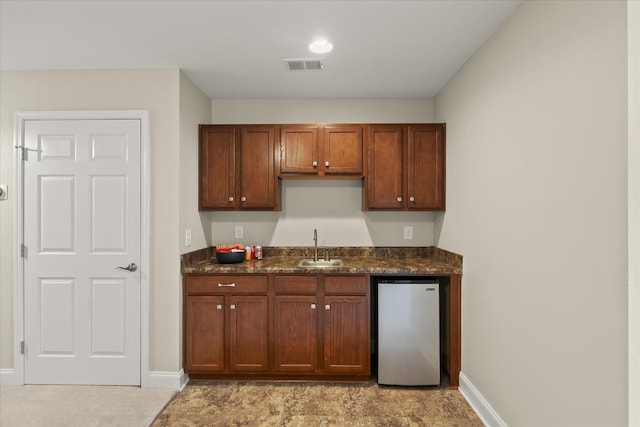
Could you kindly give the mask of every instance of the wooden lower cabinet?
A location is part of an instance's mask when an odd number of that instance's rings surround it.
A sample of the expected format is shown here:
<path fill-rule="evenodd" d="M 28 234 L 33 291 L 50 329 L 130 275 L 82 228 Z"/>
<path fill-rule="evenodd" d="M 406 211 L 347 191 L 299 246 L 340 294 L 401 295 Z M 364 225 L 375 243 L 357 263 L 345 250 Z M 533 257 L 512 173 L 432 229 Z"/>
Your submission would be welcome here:
<path fill-rule="evenodd" d="M 194 275 L 184 277 L 184 372 L 197 373 L 263 373 L 269 371 L 269 324 L 268 320 L 269 306 L 267 275 L 245 275 L 241 276 L 223 275 Z"/>
<path fill-rule="evenodd" d="M 188 372 L 221 372 L 225 370 L 224 355 L 224 296 L 207 296 L 185 296 L 184 327 L 184 341 L 185 350 L 184 369 Z"/>
<path fill-rule="evenodd" d="M 274 349 L 275 371 L 283 373 L 315 373 L 319 375 L 341 375 L 370 376 L 370 340 L 369 277 L 362 275 L 275 275 L 274 280 L 276 291 L 274 313 Z M 306 292 L 310 295 L 298 295 Z"/>
<path fill-rule="evenodd" d="M 368 374 L 370 370 L 370 355 L 369 312 L 366 296 L 325 296 L 324 301 L 324 370 L 331 373 Z"/>
<path fill-rule="evenodd" d="M 185 325 L 185 372 L 266 372 L 268 368 L 268 296 L 206 296 L 186 296 Z"/>
<path fill-rule="evenodd" d="M 314 373 L 318 371 L 318 319 L 317 296 L 276 295 L 274 311 L 274 371 L 284 373 Z"/>
<path fill-rule="evenodd" d="M 250 275 L 184 275 L 184 370 L 195 378 L 269 378 L 304 379 L 323 378 L 368 379 L 370 374 L 370 336 L 369 275 L 327 275 L 323 274 L 295 275 L 268 275 L 268 290 L 267 275 L 257 277 Z"/>
<path fill-rule="evenodd" d="M 268 296 L 229 296 L 229 350 L 230 372 L 268 372 Z"/>

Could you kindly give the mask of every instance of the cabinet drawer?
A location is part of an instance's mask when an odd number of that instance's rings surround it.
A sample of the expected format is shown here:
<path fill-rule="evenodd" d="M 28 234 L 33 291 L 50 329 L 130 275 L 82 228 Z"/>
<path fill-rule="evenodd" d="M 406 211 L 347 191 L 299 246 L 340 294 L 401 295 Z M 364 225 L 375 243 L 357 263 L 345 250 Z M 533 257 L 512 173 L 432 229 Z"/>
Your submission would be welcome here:
<path fill-rule="evenodd" d="M 326 275 L 324 278 L 324 288 L 326 294 L 366 294 L 369 287 L 369 281 L 367 276 L 360 276 L 350 275 L 338 276 Z"/>
<path fill-rule="evenodd" d="M 187 276 L 185 284 L 186 293 L 190 295 L 197 294 L 221 294 L 266 293 L 268 288 L 267 275 L 203 275 L 201 276 Z"/>
<path fill-rule="evenodd" d="M 317 291 L 317 277 L 313 275 L 294 275 L 290 276 L 275 276 L 274 282 L 275 288 L 275 292 L 278 294 L 315 294 Z"/>

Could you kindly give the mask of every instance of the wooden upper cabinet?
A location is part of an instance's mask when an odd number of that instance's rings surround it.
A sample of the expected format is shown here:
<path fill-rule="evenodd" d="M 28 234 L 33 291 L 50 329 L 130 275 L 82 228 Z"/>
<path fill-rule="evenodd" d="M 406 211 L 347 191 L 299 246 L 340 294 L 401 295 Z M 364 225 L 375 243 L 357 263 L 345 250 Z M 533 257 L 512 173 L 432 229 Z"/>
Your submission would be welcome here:
<path fill-rule="evenodd" d="M 364 210 L 445 210 L 445 124 L 289 124 L 281 125 L 200 125 L 199 210 L 279 210 L 279 178 L 364 178 Z"/>
<path fill-rule="evenodd" d="M 404 205 L 405 172 L 404 167 L 405 148 L 404 139 L 404 130 L 402 126 L 392 125 L 372 125 L 368 127 L 367 144 L 367 156 L 368 166 L 365 178 L 365 209 L 403 210 Z"/>
<path fill-rule="evenodd" d="M 244 209 L 276 209 L 277 205 L 276 200 L 277 178 L 275 170 L 275 160 L 276 126 L 242 126 L 241 130 L 240 147 L 240 169 L 238 187 L 238 192 L 240 197 L 239 206 Z"/>
<path fill-rule="evenodd" d="M 279 127 L 275 125 L 228 126 L 224 125 L 200 125 L 199 164 L 199 210 L 278 210 L 278 183 L 276 143 L 278 136 Z"/>
<path fill-rule="evenodd" d="M 422 124 L 418 125 L 369 125 L 366 142 L 367 168 L 365 175 L 364 208 L 368 210 L 445 210 L 445 128 L 444 124 Z"/>
<path fill-rule="evenodd" d="M 280 153 L 281 160 L 280 173 L 285 176 L 293 177 L 297 175 L 301 176 L 350 175 L 361 176 L 363 172 L 363 125 L 282 125 L 281 130 Z"/>
<path fill-rule="evenodd" d="M 306 125 L 283 125 L 281 128 L 281 142 L 280 146 L 281 154 L 281 173 L 292 173 L 315 174 L 318 170 L 318 152 L 319 130 L 318 126 Z"/>
<path fill-rule="evenodd" d="M 214 209 L 232 209 L 236 206 L 235 195 L 236 158 L 235 160 L 236 131 L 233 126 L 217 126 L 201 125 L 199 139 L 199 210 Z"/>
<path fill-rule="evenodd" d="M 417 125 L 408 127 L 408 150 L 407 167 L 408 185 L 407 192 L 409 209 L 424 210 L 445 210 L 445 158 L 444 135 L 444 125 Z"/>
<path fill-rule="evenodd" d="M 346 126 L 336 125 L 334 126 L 325 126 L 323 130 L 323 144 L 324 156 L 322 165 L 322 171 L 326 174 L 353 174 L 362 175 L 363 169 L 363 135 L 362 126 L 352 125 Z"/>

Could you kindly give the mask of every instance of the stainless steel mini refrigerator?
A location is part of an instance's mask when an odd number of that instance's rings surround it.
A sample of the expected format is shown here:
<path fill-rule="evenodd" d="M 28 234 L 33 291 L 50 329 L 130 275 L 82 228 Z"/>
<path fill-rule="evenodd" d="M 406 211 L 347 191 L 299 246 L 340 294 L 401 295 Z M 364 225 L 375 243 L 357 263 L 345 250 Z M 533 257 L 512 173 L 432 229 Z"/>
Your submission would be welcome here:
<path fill-rule="evenodd" d="M 378 383 L 388 385 L 421 386 L 422 385 L 440 385 L 439 282 L 430 280 L 378 280 Z"/>

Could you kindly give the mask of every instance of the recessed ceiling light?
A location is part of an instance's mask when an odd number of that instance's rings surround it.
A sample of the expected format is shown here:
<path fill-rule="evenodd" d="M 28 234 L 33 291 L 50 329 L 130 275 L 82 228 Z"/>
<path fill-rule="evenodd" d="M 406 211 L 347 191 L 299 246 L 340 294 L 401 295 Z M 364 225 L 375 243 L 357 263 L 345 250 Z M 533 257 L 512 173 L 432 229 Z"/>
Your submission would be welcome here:
<path fill-rule="evenodd" d="M 333 48 L 333 45 L 326 40 L 324 39 L 320 39 L 312 42 L 309 46 L 309 50 L 314 53 L 318 53 L 322 54 L 330 52 Z"/>

